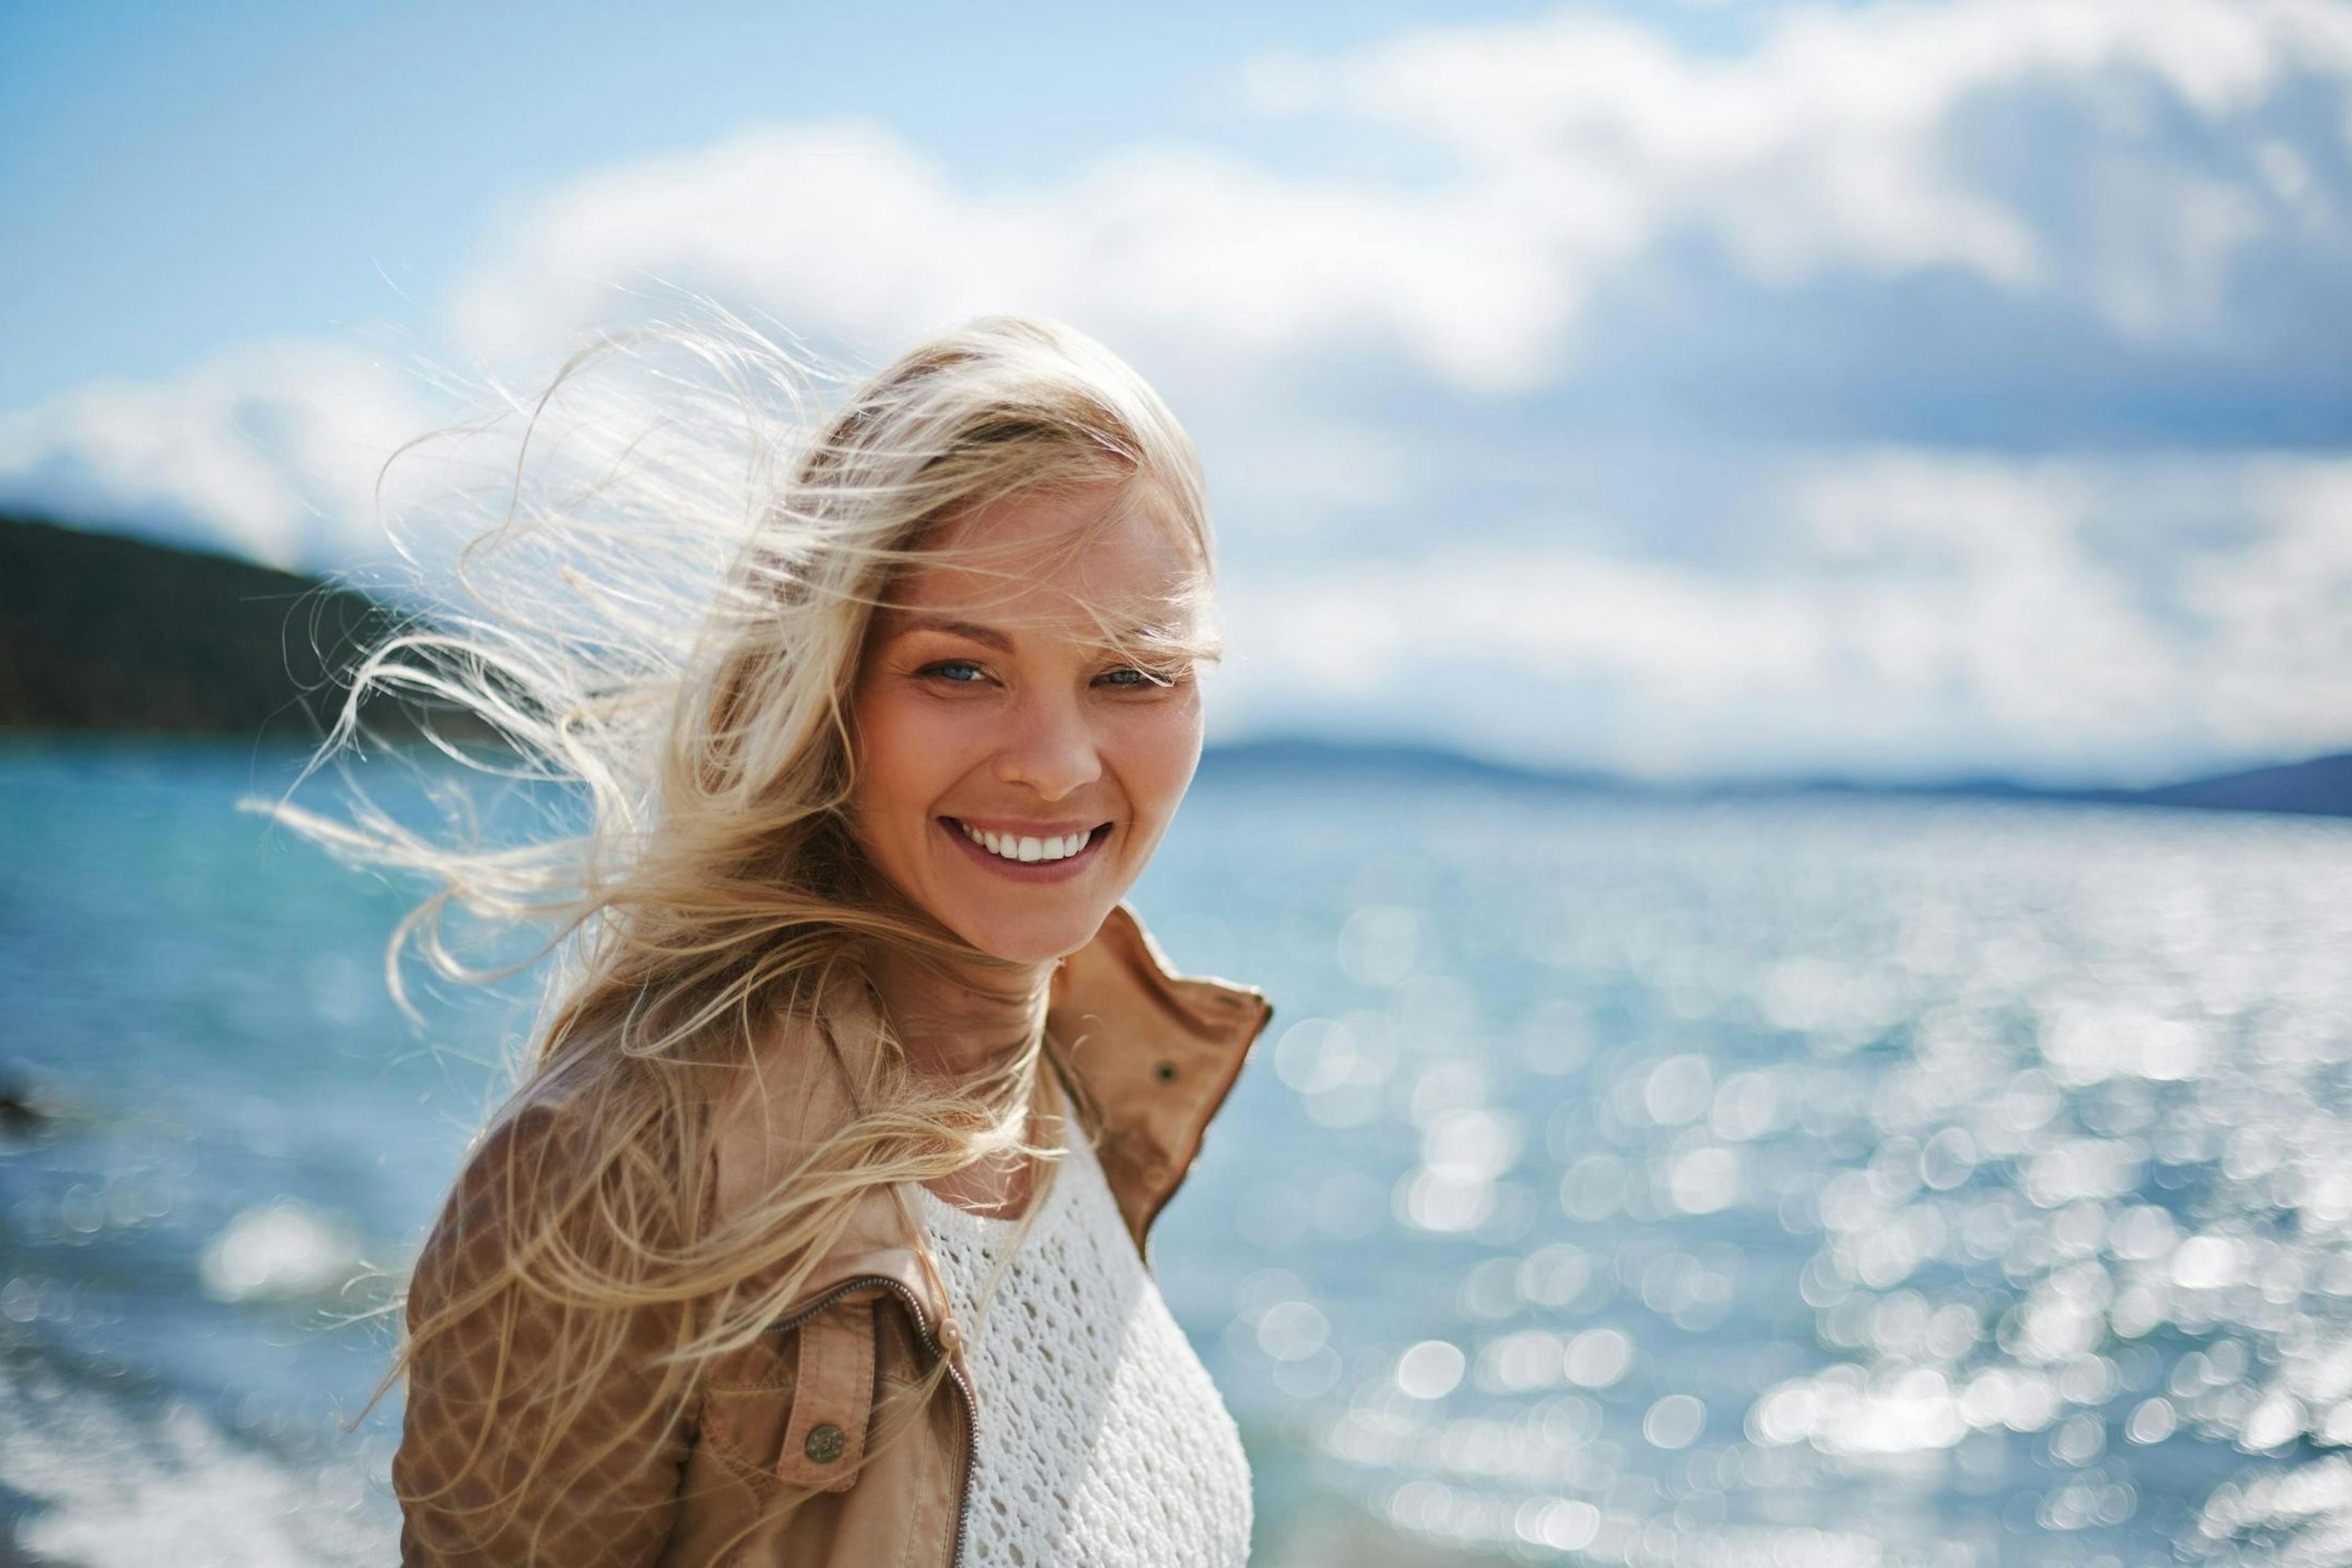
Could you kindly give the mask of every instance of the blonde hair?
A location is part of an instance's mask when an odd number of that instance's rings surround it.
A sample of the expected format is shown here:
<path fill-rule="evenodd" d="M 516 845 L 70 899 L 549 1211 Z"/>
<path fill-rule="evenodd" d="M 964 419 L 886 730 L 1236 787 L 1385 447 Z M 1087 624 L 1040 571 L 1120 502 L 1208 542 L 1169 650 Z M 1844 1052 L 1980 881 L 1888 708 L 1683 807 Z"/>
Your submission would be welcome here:
<path fill-rule="evenodd" d="M 856 1111 L 752 1212 L 705 1228 L 716 1109 L 777 1033 L 817 1040 L 876 945 L 983 976 L 994 963 L 896 895 L 862 854 L 846 816 L 856 764 L 849 702 L 871 619 L 905 568 L 939 558 L 945 525 L 1023 493 L 1115 486 L 1103 519 L 1141 512 L 1177 534 L 1200 564 L 1181 602 L 1150 624 L 1097 616 L 1128 661 L 1170 680 L 1216 652 L 1205 616 L 1213 547 L 1196 455 L 1172 415 L 1133 371 L 1089 337 L 1045 321 L 995 316 L 930 340 L 850 391 L 740 322 L 654 329 L 583 349 L 541 396 L 443 440 L 465 452 L 486 438 L 513 454 L 485 490 L 496 513 L 455 558 L 458 591 L 368 656 L 315 766 L 367 742 L 366 699 L 388 691 L 443 715 L 427 738 L 485 773 L 562 788 L 547 833 L 513 843 L 420 830 L 352 784 L 347 810 L 331 818 L 281 802 L 276 815 L 350 860 L 423 875 L 434 889 L 395 933 L 386 968 L 398 994 L 404 952 L 459 981 L 508 972 L 473 963 L 453 921 L 541 928 L 551 974 L 499 1126 L 536 1103 L 565 1108 L 562 1159 L 514 1188 L 498 1267 L 413 1328 L 385 1379 L 387 1388 L 470 1312 L 528 1298 L 562 1324 L 551 1384 L 509 1387 L 481 1419 L 567 1432 L 654 1310 L 667 1313 L 659 1382 L 635 1437 L 659 1442 L 659 1422 L 713 1358 L 750 1345 L 793 1299 L 862 1196 L 882 1184 L 933 1180 L 1024 1142 L 1040 1038 L 979 1081 L 948 1083 L 912 1072 L 886 1017 L 871 1038 L 838 1042 Z M 512 1509 L 551 1462 L 551 1439 L 488 1506 Z M 1038 563 L 957 559 L 1016 588 Z"/>

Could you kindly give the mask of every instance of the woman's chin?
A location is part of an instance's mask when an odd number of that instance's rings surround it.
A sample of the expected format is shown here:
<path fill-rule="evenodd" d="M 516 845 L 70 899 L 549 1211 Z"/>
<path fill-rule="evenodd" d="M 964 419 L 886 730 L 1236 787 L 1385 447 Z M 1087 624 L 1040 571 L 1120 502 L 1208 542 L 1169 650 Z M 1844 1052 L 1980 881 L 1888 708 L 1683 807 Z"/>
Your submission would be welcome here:
<path fill-rule="evenodd" d="M 978 912 L 950 923 L 959 934 L 978 950 L 1010 963 L 1050 963 L 1086 946 L 1097 933 L 1109 910 L 1087 900 L 1084 908 L 1011 913 L 1003 911 Z"/>

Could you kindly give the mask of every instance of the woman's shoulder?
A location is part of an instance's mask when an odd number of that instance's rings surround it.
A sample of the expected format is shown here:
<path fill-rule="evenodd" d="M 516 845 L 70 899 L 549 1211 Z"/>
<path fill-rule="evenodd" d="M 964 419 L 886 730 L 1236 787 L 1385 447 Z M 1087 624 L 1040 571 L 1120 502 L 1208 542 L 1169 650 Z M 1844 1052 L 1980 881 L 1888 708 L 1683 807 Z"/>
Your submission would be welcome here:
<path fill-rule="evenodd" d="M 700 1068 L 696 1087 L 673 1094 L 634 1095 L 589 1058 L 575 1059 L 532 1078 L 492 1113 L 463 1159 L 436 1229 L 478 1229 L 512 1224 L 523 1215 L 561 1209 L 626 1154 L 712 1162 L 722 1208 L 732 1189 L 763 1191 L 854 1119 L 856 1096 L 835 1042 L 864 1023 L 852 1004 L 823 1013 L 777 1008 L 749 1034 L 741 1055 Z M 667 1125 L 669 1117 L 693 1120 L 690 1125 Z"/>
<path fill-rule="evenodd" d="M 868 1022 L 853 1002 L 822 1011 L 777 1011 L 754 1036 L 741 1063 L 729 1070 L 714 1100 L 709 1151 L 712 1221 L 722 1223 L 752 1211 L 803 1170 L 857 1120 L 860 1095 L 854 1065 L 841 1047 Z"/>
<path fill-rule="evenodd" d="M 499 1275 L 517 1241 L 562 1214 L 597 1163 L 592 1116 L 576 1097 L 535 1083 L 518 1091 L 493 1113 L 466 1154 L 420 1255 L 412 1289 Z"/>

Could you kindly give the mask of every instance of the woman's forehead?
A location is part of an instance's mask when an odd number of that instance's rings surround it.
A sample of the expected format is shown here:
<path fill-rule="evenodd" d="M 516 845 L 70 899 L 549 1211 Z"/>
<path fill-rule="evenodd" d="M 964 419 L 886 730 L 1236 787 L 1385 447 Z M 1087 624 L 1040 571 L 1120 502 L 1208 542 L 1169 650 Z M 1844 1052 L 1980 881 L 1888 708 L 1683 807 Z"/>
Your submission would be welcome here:
<path fill-rule="evenodd" d="M 919 560 L 899 575 L 886 613 L 919 620 L 943 616 L 982 623 L 1047 622 L 1097 616 L 1139 621 L 1165 620 L 1171 610 L 1194 599 L 1202 570 L 1192 550 L 1170 529 L 1135 507 L 1108 510 L 1118 499 L 1116 489 L 1063 495 L 1015 497 L 947 526 Z"/>

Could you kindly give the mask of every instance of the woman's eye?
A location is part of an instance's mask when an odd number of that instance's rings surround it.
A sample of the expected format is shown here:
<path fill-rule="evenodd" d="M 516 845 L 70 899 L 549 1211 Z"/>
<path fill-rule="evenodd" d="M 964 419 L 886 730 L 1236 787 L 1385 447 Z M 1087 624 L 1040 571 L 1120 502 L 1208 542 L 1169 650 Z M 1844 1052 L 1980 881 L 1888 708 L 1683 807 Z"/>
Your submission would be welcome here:
<path fill-rule="evenodd" d="M 921 673 L 940 679 L 951 684 L 977 684 L 985 679 L 985 674 L 976 663 L 965 660 L 949 660 L 933 664 L 925 668 Z"/>
<path fill-rule="evenodd" d="M 1122 667 L 1107 672 L 1098 678 L 1098 682 L 1118 689 L 1131 691 L 1162 691 L 1171 689 L 1190 679 L 1191 671 L 1188 666 L 1159 670 L 1132 667 Z"/>

